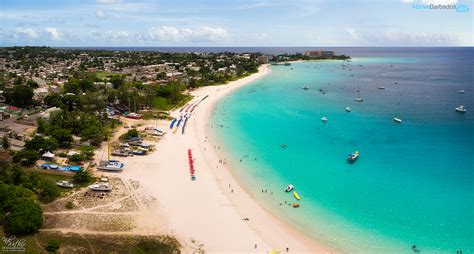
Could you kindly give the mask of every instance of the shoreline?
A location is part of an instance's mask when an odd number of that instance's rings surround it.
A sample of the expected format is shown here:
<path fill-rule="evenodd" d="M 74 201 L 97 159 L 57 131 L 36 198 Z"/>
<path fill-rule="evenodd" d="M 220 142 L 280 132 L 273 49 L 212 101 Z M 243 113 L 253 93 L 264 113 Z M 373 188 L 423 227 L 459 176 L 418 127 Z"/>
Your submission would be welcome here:
<path fill-rule="evenodd" d="M 309 253 L 331 253 L 325 246 L 321 245 L 314 239 L 305 235 L 300 231 L 292 226 L 287 222 L 277 217 L 277 215 L 272 213 L 259 203 L 249 190 L 242 186 L 241 180 L 233 170 L 229 163 L 218 165 L 226 170 L 221 174 L 225 174 L 228 180 L 233 181 L 235 185 L 244 192 L 245 197 L 236 198 L 232 195 L 228 195 L 229 199 L 236 203 L 235 209 L 243 216 L 247 214 L 249 210 L 260 213 L 259 216 L 265 216 L 269 221 L 269 222 L 274 224 L 282 230 L 284 234 L 289 234 L 301 243 L 301 249 L 296 249 L 296 253 L 308 252 Z M 266 75 L 271 72 L 271 68 L 269 64 L 264 66 L 269 70 L 264 70 L 262 75 L 253 80 L 237 86 L 230 87 L 222 93 L 218 94 L 216 99 L 212 103 L 211 108 L 206 112 L 207 124 L 204 131 L 208 141 L 210 141 L 211 146 L 210 146 L 218 161 L 220 157 L 233 156 L 232 154 L 225 153 L 214 147 L 219 147 L 223 144 L 216 135 L 211 131 L 210 124 L 211 116 L 215 108 L 216 104 L 226 96 L 235 91 L 245 86 L 249 85 L 256 80 Z M 277 246 L 280 251 L 284 252 L 286 247 L 281 246 L 280 239 L 276 239 L 270 235 L 264 229 L 269 226 L 264 223 L 258 223 L 265 218 L 261 217 L 253 228 L 263 239 L 271 241 L 273 247 Z M 225 189 L 225 185 L 220 187 Z"/>
<path fill-rule="evenodd" d="M 204 250 L 211 253 L 235 252 L 244 253 L 266 253 L 271 250 L 279 250 L 285 252 L 288 247 L 290 253 L 324 253 L 329 251 L 295 229 L 266 210 L 241 186 L 229 167 L 219 162 L 219 153 L 215 147 L 218 143 L 214 139 L 209 141 L 209 120 L 217 102 L 230 93 L 268 74 L 271 70 L 268 64 L 259 67 L 259 72 L 224 85 L 203 87 L 191 92 L 194 98 L 190 103 L 195 103 L 207 96 L 196 108 L 187 124 L 185 133 L 181 136 L 181 131 L 173 133 L 169 128 L 169 121 L 160 121 L 157 127 L 168 132 L 156 145 L 156 151 L 141 159 L 133 158 L 120 159 L 128 165 L 122 174 L 117 176 L 126 179 L 138 180 L 140 184 L 140 196 L 147 196 L 156 201 L 148 210 L 145 215 L 137 218 L 136 232 L 167 233 L 174 235 L 183 243 L 183 253 L 193 252 L 192 245 L 201 244 Z M 187 158 L 187 149 L 192 149 L 196 172 L 196 181 L 190 180 Z M 180 117 L 179 109 L 170 114 L 175 117 Z"/>

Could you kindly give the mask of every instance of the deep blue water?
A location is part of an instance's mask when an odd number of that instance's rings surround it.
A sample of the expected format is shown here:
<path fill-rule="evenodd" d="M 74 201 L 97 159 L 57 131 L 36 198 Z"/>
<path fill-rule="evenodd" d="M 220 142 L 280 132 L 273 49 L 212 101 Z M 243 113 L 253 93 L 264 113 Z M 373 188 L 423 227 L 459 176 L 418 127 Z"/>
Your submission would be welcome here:
<path fill-rule="evenodd" d="M 449 47 L 445 48 L 435 47 L 425 47 L 421 48 L 413 47 L 333 47 L 321 47 L 316 46 L 312 47 L 60 47 L 58 48 L 71 49 L 109 50 L 130 51 L 150 51 L 173 52 L 214 52 L 212 53 L 226 52 L 245 53 L 260 52 L 266 54 L 282 54 L 286 53 L 291 54 L 298 53 L 302 53 L 307 50 L 332 50 L 339 54 L 345 54 L 354 57 L 358 57 L 393 56 L 398 57 L 409 56 L 415 54 L 418 56 L 425 56 L 436 55 L 440 56 L 445 55 L 451 55 L 455 53 L 463 54 L 466 50 L 469 51 L 470 47 Z"/>
<path fill-rule="evenodd" d="M 338 251 L 365 253 L 412 253 L 410 246 L 414 243 L 424 253 L 456 253 L 457 249 L 469 254 L 474 252 L 474 87 L 473 79 L 474 48 L 339 48 L 335 51 L 352 55 L 353 61 L 327 61 L 294 63 L 290 66 L 273 66 L 271 74 L 235 92 L 218 103 L 212 117 L 213 131 L 224 146 L 228 161 L 241 181 L 265 207 L 300 230 Z M 285 204 L 295 202 L 292 196 L 283 192 L 283 188 L 290 183 L 294 184 L 302 198 L 300 208 L 294 209 Z M 346 163 L 346 155 L 357 149 L 362 156 L 353 164 Z M 361 103 L 355 102 L 357 85 L 361 89 L 360 94 L 365 100 Z M 462 104 L 469 110 L 464 114 L 455 112 L 454 108 Z M 396 115 L 404 121 L 398 125 L 391 119 Z M 261 193 L 262 188 L 274 191 L 273 195 Z M 319 119 L 324 115 L 329 119 L 326 124 Z M 352 113 L 344 112 L 347 106 L 352 107 Z M 302 90 L 303 85 L 310 87 L 308 91 Z M 467 90 L 463 95 L 457 92 L 462 89 Z M 279 144 L 286 144 L 287 148 L 281 148 Z M 385 91 L 376 86 L 385 86 Z"/>

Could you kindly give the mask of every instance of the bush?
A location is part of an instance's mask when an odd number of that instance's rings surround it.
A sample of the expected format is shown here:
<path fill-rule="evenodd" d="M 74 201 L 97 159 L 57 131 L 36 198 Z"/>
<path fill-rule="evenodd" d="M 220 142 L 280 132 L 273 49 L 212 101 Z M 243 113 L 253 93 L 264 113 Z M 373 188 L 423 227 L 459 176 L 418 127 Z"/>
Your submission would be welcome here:
<path fill-rule="evenodd" d="M 52 240 L 48 240 L 47 245 L 45 247 L 46 250 L 51 253 L 56 253 L 58 249 L 59 251 L 60 245 L 59 241 L 55 239 L 50 239 Z"/>
<path fill-rule="evenodd" d="M 93 146 L 81 146 L 80 148 L 80 152 L 83 157 L 88 160 L 92 159 L 94 156 L 94 150 L 95 150 Z"/>
<path fill-rule="evenodd" d="M 66 203 L 65 206 L 66 209 L 73 209 L 74 208 L 74 204 L 73 203 L 69 201 L 69 202 Z"/>
<path fill-rule="evenodd" d="M 139 133 L 137 129 L 130 129 L 132 130 L 128 130 L 128 132 L 124 134 L 123 134 L 122 138 L 125 140 L 136 137 L 139 137 Z"/>
<path fill-rule="evenodd" d="M 73 177 L 74 181 L 77 183 L 86 183 L 90 182 L 92 177 L 91 176 L 89 172 L 83 169 L 82 169 L 77 172 L 76 173 Z"/>
<path fill-rule="evenodd" d="M 72 163 L 77 163 L 81 162 L 84 158 L 81 154 L 74 154 L 69 157 L 69 162 Z"/>

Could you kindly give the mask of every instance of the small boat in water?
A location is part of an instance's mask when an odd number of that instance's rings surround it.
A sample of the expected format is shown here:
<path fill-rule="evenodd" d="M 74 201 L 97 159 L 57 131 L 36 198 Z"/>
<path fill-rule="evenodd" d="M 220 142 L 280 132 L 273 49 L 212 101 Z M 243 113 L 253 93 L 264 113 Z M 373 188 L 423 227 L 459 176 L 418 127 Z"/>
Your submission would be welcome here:
<path fill-rule="evenodd" d="M 353 152 L 355 153 L 349 154 L 347 158 L 348 162 L 353 162 L 358 159 L 359 155 L 359 152 L 357 151 Z"/>
<path fill-rule="evenodd" d="M 378 89 L 383 90 L 386 88 L 383 86 L 378 86 Z"/>
<path fill-rule="evenodd" d="M 350 107 L 346 107 L 345 110 L 347 112 L 351 112 L 351 108 Z"/>
<path fill-rule="evenodd" d="M 56 185 L 60 187 L 67 188 L 73 188 L 74 186 L 74 184 L 73 184 L 68 181 L 60 181 L 56 182 Z"/>
<path fill-rule="evenodd" d="M 103 191 L 107 192 L 112 190 L 112 187 L 106 182 L 98 182 L 89 186 L 90 189 L 94 191 Z"/>
<path fill-rule="evenodd" d="M 327 117 L 322 117 L 321 120 L 323 122 L 327 122 L 328 118 L 327 120 Z"/>
<path fill-rule="evenodd" d="M 403 121 L 399 118 L 395 117 L 393 119 L 396 123 L 400 123 Z"/>
<path fill-rule="evenodd" d="M 465 93 L 465 90 L 460 90 L 457 92 L 461 93 Z"/>
<path fill-rule="evenodd" d="M 294 188 L 294 186 L 290 184 L 291 185 L 289 185 L 285 188 L 285 192 L 291 192 Z"/>
<path fill-rule="evenodd" d="M 307 86 L 305 86 L 301 88 L 304 90 L 308 90 L 310 88 Z"/>
<path fill-rule="evenodd" d="M 300 197 L 296 191 L 293 191 L 293 194 L 296 200 L 300 200 Z"/>
<path fill-rule="evenodd" d="M 458 106 L 460 107 L 455 108 L 456 111 L 462 113 L 468 112 L 467 111 L 463 105 Z"/>
<path fill-rule="evenodd" d="M 300 205 L 296 203 L 294 203 L 292 204 L 293 208 L 298 208 Z"/>
<path fill-rule="evenodd" d="M 359 97 L 354 100 L 357 102 L 361 102 L 364 100 L 360 97 Z"/>

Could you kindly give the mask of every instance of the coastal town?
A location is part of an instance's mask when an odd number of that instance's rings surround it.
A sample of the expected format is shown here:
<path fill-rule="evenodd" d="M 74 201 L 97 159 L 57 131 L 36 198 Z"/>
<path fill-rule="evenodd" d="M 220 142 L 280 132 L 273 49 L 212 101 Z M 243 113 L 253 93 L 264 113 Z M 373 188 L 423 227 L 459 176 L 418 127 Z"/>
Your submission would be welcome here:
<path fill-rule="evenodd" d="M 38 211 L 17 216 L 21 222 L 11 223 L 8 218 L 3 227 L 5 233 L 18 235 L 76 233 L 87 229 L 92 235 L 103 232 L 124 232 L 142 234 L 136 216 L 130 216 L 130 212 L 143 213 L 149 210 L 157 196 L 136 193 L 152 178 L 139 180 L 143 176 L 151 176 L 149 172 L 139 175 L 131 169 L 144 166 L 141 157 L 154 156 L 176 156 L 180 150 L 174 151 L 166 143 L 169 135 L 177 135 L 172 142 L 180 142 L 178 137 L 185 134 L 186 125 L 196 125 L 197 111 L 210 106 L 227 91 L 218 87 L 229 82 L 235 83 L 228 90 L 250 82 L 268 72 L 268 63 L 290 65 L 291 61 L 330 59 L 349 59 L 345 56 L 337 56 L 331 51 L 309 51 L 300 54 L 266 55 L 259 53 L 186 53 L 59 49 L 43 47 L 0 48 L 0 128 L 3 190 L 7 193 L 29 189 L 36 193 L 39 203 L 33 199 L 22 200 Z M 161 244 L 170 250 L 177 250 L 184 244 L 189 249 L 203 251 L 206 244 L 187 239 L 163 238 L 163 231 L 154 232 L 153 244 Z M 190 177 L 194 182 L 197 177 L 194 161 L 200 164 L 202 151 L 187 147 L 189 164 L 181 167 L 188 168 Z M 114 208 L 114 203 L 131 198 L 121 209 Z M 108 215 L 122 213 L 120 221 L 112 222 Z M 4 212 L 16 210 L 14 206 L 3 208 Z M 78 236 L 63 235 L 59 238 L 74 238 Z M 162 177 L 170 173 L 164 172 L 156 177 Z M 169 158 L 164 162 L 174 166 Z M 30 178 L 38 179 L 30 184 Z M 94 218 L 89 217 L 90 213 L 96 214 Z M 179 163 L 188 161 L 179 158 Z M 115 176 L 114 172 L 125 172 Z M 208 143 L 207 137 L 200 137 Z M 22 225 L 31 220 L 28 226 Z M 168 170 L 168 166 L 159 170 Z"/>

